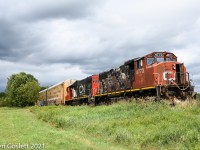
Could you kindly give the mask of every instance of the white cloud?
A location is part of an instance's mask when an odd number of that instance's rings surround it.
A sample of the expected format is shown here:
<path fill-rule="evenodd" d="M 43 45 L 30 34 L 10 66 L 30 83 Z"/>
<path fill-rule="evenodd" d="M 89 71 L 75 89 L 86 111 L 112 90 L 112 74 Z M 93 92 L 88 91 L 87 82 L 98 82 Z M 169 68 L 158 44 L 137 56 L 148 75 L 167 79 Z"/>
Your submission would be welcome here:
<path fill-rule="evenodd" d="M 36 77 L 39 81 L 41 85 L 45 86 L 48 85 L 52 85 L 64 80 L 69 79 L 75 79 L 79 80 L 87 76 L 89 76 L 83 72 L 82 71 L 79 66 L 72 66 L 69 64 L 58 64 L 42 65 L 38 66 L 27 64 L 10 62 L 6 61 L 2 61 L 0 60 L 0 83 L 0 87 L 1 87 L 5 86 L 7 82 L 7 78 L 14 74 L 21 72 L 25 72 L 31 74 Z M 5 68 L 9 68 L 10 69 L 5 69 Z"/>
<path fill-rule="evenodd" d="M 38 1 L 29 1 L 5 0 L 0 2 L 0 22 L 1 20 L 0 38 L 5 40 L 0 43 L 0 56 L 1 66 L 0 71 L 2 75 L 1 82 L 5 83 L 7 76 L 13 73 L 24 71 L 34 74 L 42 84 L 54 84 L 51 82 L 58 82 L 66 78 L 82 78 L 88 75 L 104 71 L 104 70 L 121 64 L 125 61 L 132 58 L 145 55 L 153 51 L 165 50 L 174 52 L 178 56 L 178 60 L 185 63 L 189 72 L 193 75 L 194 84 L 200 84 L 199 66 L 200 62 L 198 58 L 200 55 L 199 47 L 200 22 L 200 1 L 194 0 L 170 0 L 166 1 L 160 0 L 155 0 L 151 1 L 145 0 L 118 0 L 96 1 L 90 0 L 82 1 L 78 0 L 74 1 L 63 0 L 55 1 L 50 0 Z M 8 68 L 5 72 L 3 68 Z"/>

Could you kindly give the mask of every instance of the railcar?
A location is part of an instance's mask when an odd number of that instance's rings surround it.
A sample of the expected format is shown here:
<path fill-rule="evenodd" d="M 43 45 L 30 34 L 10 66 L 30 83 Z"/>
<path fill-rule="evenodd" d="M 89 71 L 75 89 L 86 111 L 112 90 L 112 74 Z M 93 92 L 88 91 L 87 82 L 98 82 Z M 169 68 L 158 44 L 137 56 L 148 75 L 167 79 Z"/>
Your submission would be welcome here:
<path fill-rule="evenodd" d="M 84 79 L 76 82 L 67 88 L 69 92 L 66 96 L 66 104 L 75 101 L 87 102 L 88 103 L 92 100 L 96 103 L 103 101 L 107 101 L 114 97 L 133 97 L 131 96 L 140 97 L 155 96 L 155 99 L 158 100 L 162 98 L 172 99 L 177 98 L 182 100 L 195 97 L 194 86 L 191 84 L 190 75 L 187 71 L 183 63 L 177 61 L 177 57 L 172 53 L 163 51 L 165 52 L 153 52 L 149 54 L 142 57 L 132 59 L 126 62 L 119 67 L 100 73 L 101 74 L 91 76 Z"/>
<path fill-rule="evenodd" d="M 37 105 L 43 106 L 44 105 L 50 105 L 54 104 L 57 105 L 61 104 L 65 104 L 66 96 L 67 94 L 68 96 L 68 91 L 64 89 L 66 89 L 77 80 L 66 80 L 64 81 L 63 81 L 48 88 L 39 92 L 39 99 Z"/>

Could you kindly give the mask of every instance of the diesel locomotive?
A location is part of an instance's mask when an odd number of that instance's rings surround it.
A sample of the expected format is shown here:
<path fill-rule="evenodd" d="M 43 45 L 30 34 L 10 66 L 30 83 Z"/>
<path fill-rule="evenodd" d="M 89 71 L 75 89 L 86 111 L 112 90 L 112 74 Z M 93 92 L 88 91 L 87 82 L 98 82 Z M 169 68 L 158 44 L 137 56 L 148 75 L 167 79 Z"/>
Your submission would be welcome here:
<path fill-rule="evenodd" d="M 175 98 L 183 100 L 193 98 L 195 97 L 194 86 L 191 84 L 190 75 L 187 71 L 183 63 L 177 61 L 177 57 L 172 53 L 163 51 L 165 52 L 153 52 L 145 56 L 132 59 L 127 61 L 119 67 L 111 69 L 95 75 L 93 75 L 81 80 L 77 80 L 68 86 L 63 87 L 65 92 L 65 96 L 63 102 L 65 104 L 72 104 L 73 102 L 86 103 L 93 103 L 97 104 L 101 102 L 108 102 L 112 99 L 116 98 L 133 97 L 155 97 L 155 100 L 159 100 L 163 98 L 173 100 Z"/>

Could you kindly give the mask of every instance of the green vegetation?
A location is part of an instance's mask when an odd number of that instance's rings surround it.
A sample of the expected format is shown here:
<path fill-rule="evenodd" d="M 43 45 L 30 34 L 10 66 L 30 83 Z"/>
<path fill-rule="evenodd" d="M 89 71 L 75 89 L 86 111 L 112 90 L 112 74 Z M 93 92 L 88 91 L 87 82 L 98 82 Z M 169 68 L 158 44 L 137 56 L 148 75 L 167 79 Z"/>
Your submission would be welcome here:
<path fill-rule="evenodd" d="M 6 94 L 5 92 L 1 92 L 0 95 L 0 107 L 9 106 L 9 105 Z"/>
<path fill-rule="evenodd" d="M 6 91 L 7 97 L 3 99 L 6 100 L 9 105 L 8 106 L 22 107 L 34 105 L 37 100 L 38 100 L 40 87 L 37 79 L 35 79 L 35 77 L 30 74 L 27 74 L 22 72 L 18 74 L 14 74 L 8 78 L 7 87 L 6 86 Z"/>
<path fill-rule="evenodd" d="M 87 106 L 65 107 L 61 106 L 57 107 L 56 106 L 44 107 L 35 107 L 31 108 L 31 111 L 36 114 L 38 118 L 53 125 L 54 126 L 62 129 L 65 131 L 75 131 L 88 136 L 85 137 L 91 137 L 97 140 L 93 141 L 95 143 L 100 141 L 104 143 L 106 141 L 110 144 L 119 148 L 126 149 L 196 149 L 200 149 L 200 112 L 199 105 L 195 105 L 171 107 L 165 104 L 157 103 L 128 103 L 122 102 L 124 103 L 115 104 L 108 106 L 89 107 Z M 97 149 L 101 149 L 101 147 L 97 147 Z"/>
<path fill-rule="evenodd" d="M 187 105 L 181 105 L 173 107 L 163 103 L 137 102 L 121 102 L 107 106 L 104 105 L 95 107 L 87 106 L 58 106 L 34 107 L 19 109 L 1 108 L 0 111 L 0 135 L 1 133 L 0 144 L 13 143 L 22 143 L 27 144 L 36 143 L 44 143 L 46 149 L 51 150 L 58 149 L 62 150 L 69 149 L 115 149 L 163 149 L 200 149 L 200 114 L 199 103 Z"/>
<path fill-rule="evenodd" d="M 200 100 L 200 94 L 198 92 L 197 96 L 197 100 Z"/>
<path fill-rule="evenodd" d="M 40 86 L 40 91 L 44 90 L 50 87 L 46 86 Z"/>
<path fill-rule="evenodd" d="M 70 130 L 64 130 L 56 128 L 49 124 L 48 124 L 41 120 L 38 120 L 35 115 L 31 113 L 29 109 L 4 108 L 0 108 L 0 136 L 0 149 L 4 149 L 5 148 L 1 148 L 1 145 L 9 146 L 14 145 L 14 146 L 20 143 L 22 145 L 27 145 L 28 143 L 28 149 L 31 149 L 32 144 L 41 144 L 39 149 L 43 149 L 43 145 L 46 150 L 52 150 L 81 149 L 79 150 L 98 147 L 102 147 L 102 149 L 105 149 L 111 145 L 104 143 L 106 144 L 100 145 L 102 144 L 101 140 L 100 142 L 97 141 L 93 146 L 92 143 L 90 143 L 93 139 L 84 134 L 80 133 L 78 132 L 80 131 Z M 27 149 L 27 147 L 24 148 Z M 112 145 L 111 148 L 112 150 Z"/>

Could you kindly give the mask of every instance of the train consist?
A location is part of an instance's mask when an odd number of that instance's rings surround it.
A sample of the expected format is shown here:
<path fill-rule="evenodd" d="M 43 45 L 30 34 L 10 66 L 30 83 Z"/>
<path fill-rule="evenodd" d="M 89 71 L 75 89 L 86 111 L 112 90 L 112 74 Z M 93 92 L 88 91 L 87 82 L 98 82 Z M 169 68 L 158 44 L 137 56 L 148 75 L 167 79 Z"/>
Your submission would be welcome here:
<path fill-rule="evenodd" d="M 69 80 L 56 85 L 49 88 L 40 92 L 40 103 L 47 104 L 72 104 L 73 102 L 84 103 L 93 103 L 97 104 L 101 102 L 109 102 L 112 98 L 135 97 L 155 97 L 155 100 L 159 100 L 162 98 L 170 99 L 172 100 L 175 98 L 184 100 L 188 98 L 194 98 L 195 94 L 193 85 L 191 85 L 190 76 L 185 67 L 183 63 L 177 61 L 177 57 L 173 53 L 167 52 L 154 52 L 142 57 L 136 58 L 126 61 L 123 65 L 95 75 L 93 75 L 81 80 Z M 57 92 L 53 91 L 57 88 Z"/>

